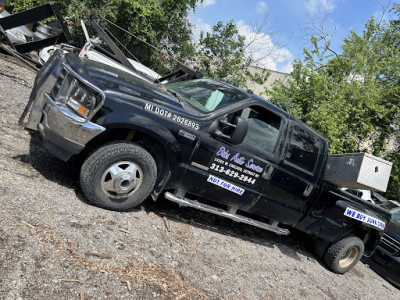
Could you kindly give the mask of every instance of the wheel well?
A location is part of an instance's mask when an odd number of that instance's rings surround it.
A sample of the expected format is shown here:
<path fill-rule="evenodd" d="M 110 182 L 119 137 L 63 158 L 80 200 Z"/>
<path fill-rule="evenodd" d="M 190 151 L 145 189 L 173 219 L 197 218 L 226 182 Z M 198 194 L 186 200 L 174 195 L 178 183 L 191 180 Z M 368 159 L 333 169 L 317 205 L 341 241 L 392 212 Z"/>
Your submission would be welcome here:
<path fill-rule="evenodd" d="M 151 136 L 145 133 L 133 129 L 125 128 L 107 128 L 103 133 L 97 136 L 89 142 L 79 156 L 84 159 L 89 155 L 95 150 L 101 146 L 107 143 L 114 141 L 131 141 L 136 143 L 140 145 L 144 148 L 151 154 L 155 161 L 157 166 L 157 183 L 161 180 L 167 175 L 170 165 L 169 159 L 167 159 L 167 152 L 165 148 L 158 140 Z"/>
<path fill-rule="evenodd" d="M 368 241 L 369 237 L 369 230 L 367 230 L 364 228 L 358 228 L 350 233 L 361 239 L 364 243 L 364 244 Z"/>
<path fill-rule="evenodd" d="M 379 232 L 376 230 L 369 230 L 369 231 L 365 237 L 364 241 L 363 239 L 365 246 L 365 250 L 369 252 L 370 251 L 374 250 L 376 246 L 376 242 L 379 237 Z"/>
<path fill-rule="evenodd" d="M 322 258 L 329 247 L 340 240 L 344 239 L 351 236 L 355 236 L 361 239 L 365 246 L 365 250 L 369 251 L 375 247 L 374 242 L 373 242 L 376 237 L 376 233 L 373 229 L 372 231 L 367 228 L 363 227 L 361 228 L 359 227 L 341 236 L 336 239 L 331 241 L 325 240 L 322 238 L 315 237 L 314 240 L 313 250 L 317 257 Z"/>
<path fill-rule="evenodd" d="M 378 231 L 365 227 L 358 227 L 350 232 L 349 234 L 353 235 L 361 239 L 363 242 L 365 246 L 365 251 L 368 252 L 373 251 L 371 250 L 375 249 L 377 239 L 379 234 Z"/>

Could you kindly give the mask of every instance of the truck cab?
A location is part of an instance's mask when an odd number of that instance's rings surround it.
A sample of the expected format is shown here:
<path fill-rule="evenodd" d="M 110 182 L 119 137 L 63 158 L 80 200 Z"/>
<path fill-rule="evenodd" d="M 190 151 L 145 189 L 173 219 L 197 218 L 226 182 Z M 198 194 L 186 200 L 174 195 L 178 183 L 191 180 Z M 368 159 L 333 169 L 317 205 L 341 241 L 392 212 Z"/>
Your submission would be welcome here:
<path fill-rule="evenodd" d="M 264 217 L 268 217 L 283 223 L 291 225 L 298 221 L 305 211 L 310 200 L 318 191 L 327 154 L 328 143 L 322 136 L 260 97 L 223 82 L 204 79 L 170 84 L 164 86 L 174 91 L 185 103 L 189 111 L 198 118 L 201 129 L 184 159 L 185 165 L 181 182 L 179 183 L 180 189 L 188 193 L 217 202 L 223 205 Z M 191 134 L 190 129 L 182 128 L 178 130 L 186 131 Z M 161 110 L 166 108 L 160 107 L 152 108 L 156 110 Z"/>

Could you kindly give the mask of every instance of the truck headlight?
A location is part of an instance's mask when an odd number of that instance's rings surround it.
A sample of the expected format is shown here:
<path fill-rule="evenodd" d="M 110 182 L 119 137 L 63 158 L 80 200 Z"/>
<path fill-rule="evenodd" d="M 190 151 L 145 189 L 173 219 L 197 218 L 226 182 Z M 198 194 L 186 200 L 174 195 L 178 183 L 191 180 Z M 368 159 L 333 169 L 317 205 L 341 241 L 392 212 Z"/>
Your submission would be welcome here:
<path fill-rule="evenodd" d="M 82 85 L 79 81 L 75 79 L 70 91 L 69 95 L 67 99 L 67 105 L 77 113 L 83 117 L 88 117 L 91 111 L 93 111 L 98 103 L 99 103 L 101 99 L 100 95 L 86 86 Z"/>

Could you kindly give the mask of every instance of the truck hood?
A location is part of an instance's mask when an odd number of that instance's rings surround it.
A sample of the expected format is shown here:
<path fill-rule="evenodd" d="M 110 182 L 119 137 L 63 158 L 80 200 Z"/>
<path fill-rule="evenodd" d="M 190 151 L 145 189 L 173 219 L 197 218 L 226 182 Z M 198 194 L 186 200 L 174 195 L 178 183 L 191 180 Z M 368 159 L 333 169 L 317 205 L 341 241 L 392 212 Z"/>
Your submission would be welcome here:
<path fill-rule="evenodd" d="M 161 83 L 152 83 L 128 73 L 123 70 L 95 61 L 86 59 L 82 59 L 91 79 L 104 91 L 106 98 L 113 99 L 117 98 L 128 102 L 137 100 L 138 97 L 142 100 L 153 101 L 159 101 L 180 107 L 181 106 L 177 98 L 170 93 Z"/>

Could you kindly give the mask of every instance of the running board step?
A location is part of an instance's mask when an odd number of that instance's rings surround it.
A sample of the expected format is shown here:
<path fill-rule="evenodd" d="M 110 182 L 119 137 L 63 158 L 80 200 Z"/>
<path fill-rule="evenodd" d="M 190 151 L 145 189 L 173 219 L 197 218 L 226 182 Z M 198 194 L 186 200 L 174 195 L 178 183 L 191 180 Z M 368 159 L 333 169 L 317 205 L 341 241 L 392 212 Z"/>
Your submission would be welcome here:
<path fill-rule="evenodd" d="M 182 206 L 195 208 L 204 211 L 221 216 L 231 219 L 234 221 L 251 225 L 263 229 L 274 232 L 281 235 L 287 235 L 291 232 L 289 230 L 278 227 L 278 222 L 275 221 L 270 224 L 262 222 L 243 216 L 223 210 L 223 209 L 218 208 L 198 202 L 199 201 L 192 200 L 185 198 L 180 197 L 169 192 L 166 192 L 164 195 L 166 199 L 176 203 Z"/>

